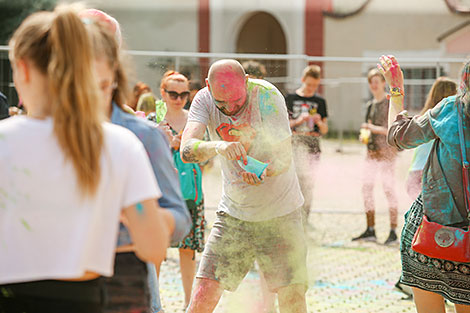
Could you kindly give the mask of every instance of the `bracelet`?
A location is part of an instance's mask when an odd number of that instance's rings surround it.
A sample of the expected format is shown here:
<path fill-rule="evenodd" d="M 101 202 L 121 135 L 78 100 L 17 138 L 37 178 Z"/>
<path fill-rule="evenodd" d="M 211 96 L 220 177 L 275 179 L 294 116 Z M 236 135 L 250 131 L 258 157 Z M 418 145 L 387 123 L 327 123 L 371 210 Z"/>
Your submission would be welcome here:
<path fill-rule="evenodd" d="M 400 87 L 392 87 L 390 90 L 391 97 L 404 96 L 404 92 L 402 91 Z"/>

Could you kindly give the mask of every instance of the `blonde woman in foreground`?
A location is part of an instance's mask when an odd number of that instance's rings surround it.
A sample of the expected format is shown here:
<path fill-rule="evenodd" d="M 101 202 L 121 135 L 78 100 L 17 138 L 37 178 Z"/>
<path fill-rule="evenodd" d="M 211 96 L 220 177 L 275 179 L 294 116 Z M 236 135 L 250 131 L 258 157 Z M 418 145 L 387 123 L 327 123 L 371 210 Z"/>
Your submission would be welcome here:
<path fill-rule="evenodd" d="M 19 95 L 28 111 L 28 116 L 19 116 L 0 121 L 0 253 L 0 312 L 102 312 L 102 297 L 101 276 L 111 276 L 120 217 L 125 221 L 130 230 L 136 254 L 144 260 L 159 264 L 164 257 L 170 233 L 156 201 L 161 195 L 143 146 L 132 133 L 120 127 L 105 123 L 102 101 L 94 76 L 92 65 L 94 59 L 87 31 L 73 6 L 60 6 L 53 12 L 36 13 L 27 18 L 15 32 L 10 43 L 14 82 Z"/>

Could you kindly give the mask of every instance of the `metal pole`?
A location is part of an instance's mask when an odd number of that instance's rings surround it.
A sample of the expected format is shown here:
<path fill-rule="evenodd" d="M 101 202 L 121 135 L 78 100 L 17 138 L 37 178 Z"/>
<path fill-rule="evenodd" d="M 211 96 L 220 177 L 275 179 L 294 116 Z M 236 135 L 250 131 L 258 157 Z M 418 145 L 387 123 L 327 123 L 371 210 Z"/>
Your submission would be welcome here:
<path fill-rule="evenodd" d="M 175 58 L 175 71 L 179 72 L 180 66 L 180 58 L 181 57 L 177 56 Z"/>
<path fill-rule="evenodd" d="M 343 88 L 344 84 L 340 82 L 339 81 L 338 88 L 338 106 L 337 104 L 338 110 L 338 120 L 340 121 L 338 129 L 339 129 L 339 133 L 338 135 L 339 141 L 339 145 L 336 151 L 336 152 L 341 153 L 343 152 L 343 148 L 344 130 L 344 124 L 342 110 L 343 101 L 342 103 L 343 95 Z"/>

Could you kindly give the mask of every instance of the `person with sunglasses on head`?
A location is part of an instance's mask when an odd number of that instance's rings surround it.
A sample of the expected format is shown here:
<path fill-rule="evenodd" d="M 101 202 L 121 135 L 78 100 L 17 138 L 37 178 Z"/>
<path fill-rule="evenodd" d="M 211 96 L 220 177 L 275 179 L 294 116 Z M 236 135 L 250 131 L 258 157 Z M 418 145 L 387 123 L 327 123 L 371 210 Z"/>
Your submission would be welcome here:
<path fill-rule="evenodd" d="M 151 168 L 162 190 L 162 196 L 158 199 L 158 203 L 164 210 L 169 221 L 172 225 L 171 242 L 176 243 L 182 240 L 189 230 L 190 226 L 190 217 L 181 194 L 178 177 L 174 170 L 174 165 L 166 136 L 152 123 L 127 112 L 123 102 L 128 98 L 126 71 L 123 66 L 120 44 L 121 40 L 118 22 L 106 13 L 95 9 L 90 9 L 81 12 L 82 19 L 90 31 L 94 48 L 96 76 L 104 99 L 105 110 L 112 123 L 126 128 L 132 132 L 140 139 L 150 160 Z M 149 312 L 156 313 L 162 310 L 160 300 L 155 264 L 150 263 L 146 264 L 137 258 L 132 249 L 133 244 L 127 228 L 121 223 L 117 245 L 114 276 L 105 280 L 107 304 L 105 309 L 106 313 L 145 313 Z M 132 166 L 139 166 L 131 162 Z"/>
<path fill-rule="evenodd" d="M 203 193 L 202 192 L 202 172 L 199 164 L 186 164 L 181 161 L 180 152 L 181 135 L 188 118 L 188 111 L 184 107 L 190 95 L 189 82 L 187 78 L 179 72 L 173 71 L 167 71 L 164 75 L 161 81 L 160 90 L 162 96 L 162 100 L 166 108 L 166 113 L 164 119 L 161 124 L 165 125 L 170 128 L 173 138 L 171 142 L 171 147 L 175 164 L 179 175 L 183 196 L 192 218 L 192 227 L 189 235 L 182 240 L 179 244 L 171 246 L 179 248 L 180 265 L 183 287 L 185 296 L 184 303 L 185 308 L 188 306 L 191 294 L 192 287 L 196 269 L 195 252 L 202 252 L 204 248 L 204 231 L 205 225 Z"/>
<path fill-rule="evenodd" d="M 143 260 L 159 264 L 165 256 L 172 228 L 156 200 L 162 196 L 143 146 L 136 136 L 126 129 L 106 122 L 105 105 L 95 75 L 93 44 L 90 39 L 90 34 L 78 14 L 82 9 L 71 5 L 60 5 L 52 12 L 37 12 L 26 18 L 15 32 L 9 44 L 15 87 L 28 112 L 28 116 L 16 116 L 0 122 L 0 313 L 44 313 L 99 313 L 104 311 L 104 290 L 102 276 L 112 276 L 114 256 L 120 218 L 125 222 L 131 234 L 133 251 Z"/>

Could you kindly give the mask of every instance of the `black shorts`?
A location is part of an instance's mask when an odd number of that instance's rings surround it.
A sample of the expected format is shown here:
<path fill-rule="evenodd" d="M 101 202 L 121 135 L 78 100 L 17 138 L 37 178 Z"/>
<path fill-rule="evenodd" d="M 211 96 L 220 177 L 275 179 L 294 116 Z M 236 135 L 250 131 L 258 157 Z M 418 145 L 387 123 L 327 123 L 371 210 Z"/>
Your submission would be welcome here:
<path fill-rule="evenodd" d="M 114 266 L 114 276 L 103 279 L 105 288 L 106 298 L 105 313 L 146 313 L 150 312 L 150 292 L 148 282 L 148 276 L 147 265 L 143 262 L 132 252 L 117 253 Z"/>
<path fill-rule="evenodd" d="M 0 285 L 0 313 L 103 313 L 104 296 L 102 278 L 80 282 L 71 282 L 52 280 L 47 280 L 4 285 Z"/>

